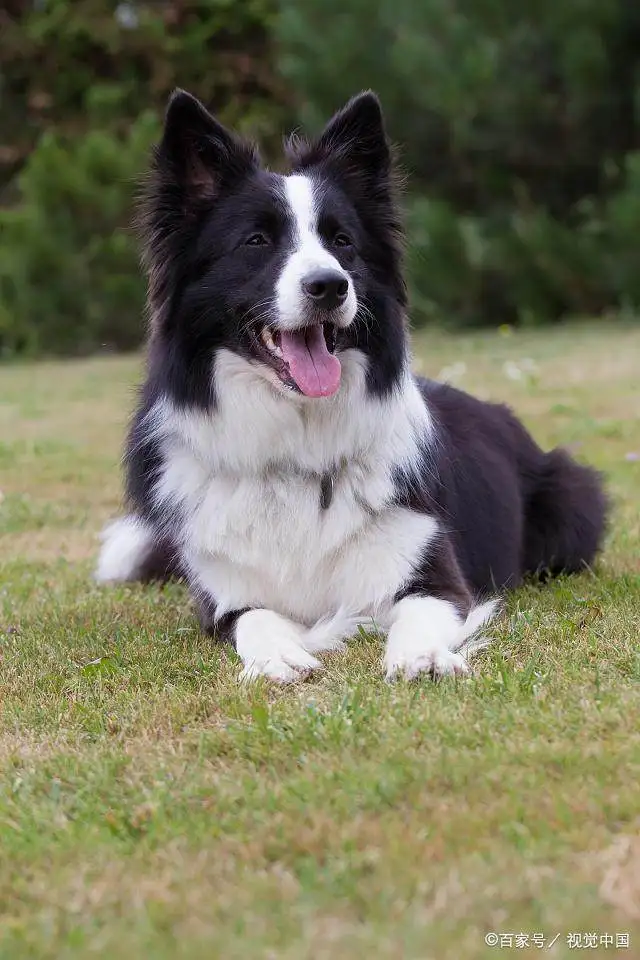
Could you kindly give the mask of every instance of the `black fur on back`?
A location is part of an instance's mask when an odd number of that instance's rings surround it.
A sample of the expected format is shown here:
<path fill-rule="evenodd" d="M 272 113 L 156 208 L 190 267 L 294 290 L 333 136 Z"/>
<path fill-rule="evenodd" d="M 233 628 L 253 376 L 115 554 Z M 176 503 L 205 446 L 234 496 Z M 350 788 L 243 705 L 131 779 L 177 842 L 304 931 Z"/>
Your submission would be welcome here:
<path fill-rule="evenodd" d="M 422 476 L 399 477 L 398 500 L 422 512 L 434 511 L 449 534 L 464 578 L 477 594 L 484 595 L 519 584 L 525 576 L 578 572 L 589 567 L 601 547 L 606 525 L 607 503 L 600 475 L 592 468 L 578 464 L 562 448 L 544 453 L 507 406 L 483 402 L 451 386 L 420 379 L 420 387 L 435 420 L 439 442 L 426 454 Z M 416 582 L 426 575 L 433 562 L 431 555 L 415 574 Z"/>

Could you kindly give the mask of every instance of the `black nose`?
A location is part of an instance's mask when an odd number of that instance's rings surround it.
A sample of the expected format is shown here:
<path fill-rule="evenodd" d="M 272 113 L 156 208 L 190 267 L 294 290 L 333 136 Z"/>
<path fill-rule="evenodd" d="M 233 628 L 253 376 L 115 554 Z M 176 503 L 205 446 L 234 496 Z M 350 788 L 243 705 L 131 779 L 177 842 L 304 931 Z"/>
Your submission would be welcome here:
<path fill-rule="evenodd" d="M 331 269 L 320 269 L 309 274 L 302 280 L 302 287 L 307 297 L 318 307 L 325 310 L 331 310 L 343 304 L 348 294 L 348 281 L 343 274 Z"/>

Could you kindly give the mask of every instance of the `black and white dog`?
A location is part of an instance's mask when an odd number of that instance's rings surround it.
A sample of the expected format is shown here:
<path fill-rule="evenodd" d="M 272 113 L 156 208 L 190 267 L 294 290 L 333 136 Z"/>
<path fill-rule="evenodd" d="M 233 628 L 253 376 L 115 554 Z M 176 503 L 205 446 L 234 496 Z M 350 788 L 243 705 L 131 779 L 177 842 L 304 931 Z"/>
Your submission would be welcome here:
<path fill-rule="evenodd" d="M 179 90 L 170 100 L 143 210 L 151 328 L 146 378 L 130 431 L 125 457 L 130 514 L 105 530 L 97 574 L 99 581 L 125 581 L 178 572 L 188 580 L 206 630 L 230 636 L 244 664 L 242 677 L 292 681 L 319 667 L 318 653 L 339 648 L 358 623 L 374 622 L 388 634 L 383 664 L 387 677 L 465 672 L 476 633 L 493 612 L 495 591 L 518 584 L 526 573 L 577 571 L 591 563 L 602 541 L 606 507 L 598 475 L 557 450 L 544 454 L 506 407 L 481 402 L 453 388 L 417 378 L 410 371 L 400 217 L 394 194 L 392 162 L 378 100 L 370 91 L 353 98 L 314 142 L 288 141 L 289 176 L 262 167 L 256 151 L 218 123 L 195 98 Z"/>

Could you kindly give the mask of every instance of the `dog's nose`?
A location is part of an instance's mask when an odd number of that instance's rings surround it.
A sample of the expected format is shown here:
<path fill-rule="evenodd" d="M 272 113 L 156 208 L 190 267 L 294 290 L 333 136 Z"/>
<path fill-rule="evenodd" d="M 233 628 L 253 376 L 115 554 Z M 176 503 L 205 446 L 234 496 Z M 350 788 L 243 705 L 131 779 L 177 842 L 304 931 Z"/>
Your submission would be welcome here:
<path fill-rule="evenodd" d="M 331 269 L 319 269 L 309 274 L 302 280 L 302 287 L 307 297 L 318 307 L 325 310 L 331 310 L 343 304 L 347 298 L 349 286 L 348 281 L 343 274 Z"/>

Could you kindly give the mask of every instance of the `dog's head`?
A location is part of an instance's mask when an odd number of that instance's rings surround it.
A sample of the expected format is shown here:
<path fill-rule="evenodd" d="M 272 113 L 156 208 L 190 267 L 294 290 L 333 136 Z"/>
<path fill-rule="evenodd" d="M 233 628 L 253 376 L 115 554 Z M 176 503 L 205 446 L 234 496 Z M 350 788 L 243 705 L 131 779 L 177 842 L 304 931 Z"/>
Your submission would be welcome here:
<path fill-rule="evenodd" d="M 405 291 L 401 269 L 401 227 L 394 196 L 391 156 L 378 100 L 370 91 L 354 98 L 332 118 L 320 137 L 310 143 L 293 138 L 285 145 L 292 173 L 284 177 L 263 167 L 256 150 L 220 124 L 191 95 L 178 90 L 169 102 L 161 144 L 157 148 L 144 209 L 145 248 L 149 277 L 149 303 L 156 343 L 162 344 L 172 365 L 175 393 L 207 399 L 213 353 L 223 347 L 239 355 L 285 396 L 328 397 L 340 390 L 341 354 L 354 349 L 366 354 L 369 389 L 382 393 L 391 387 L 404 358 L 404 321 Z"/>

